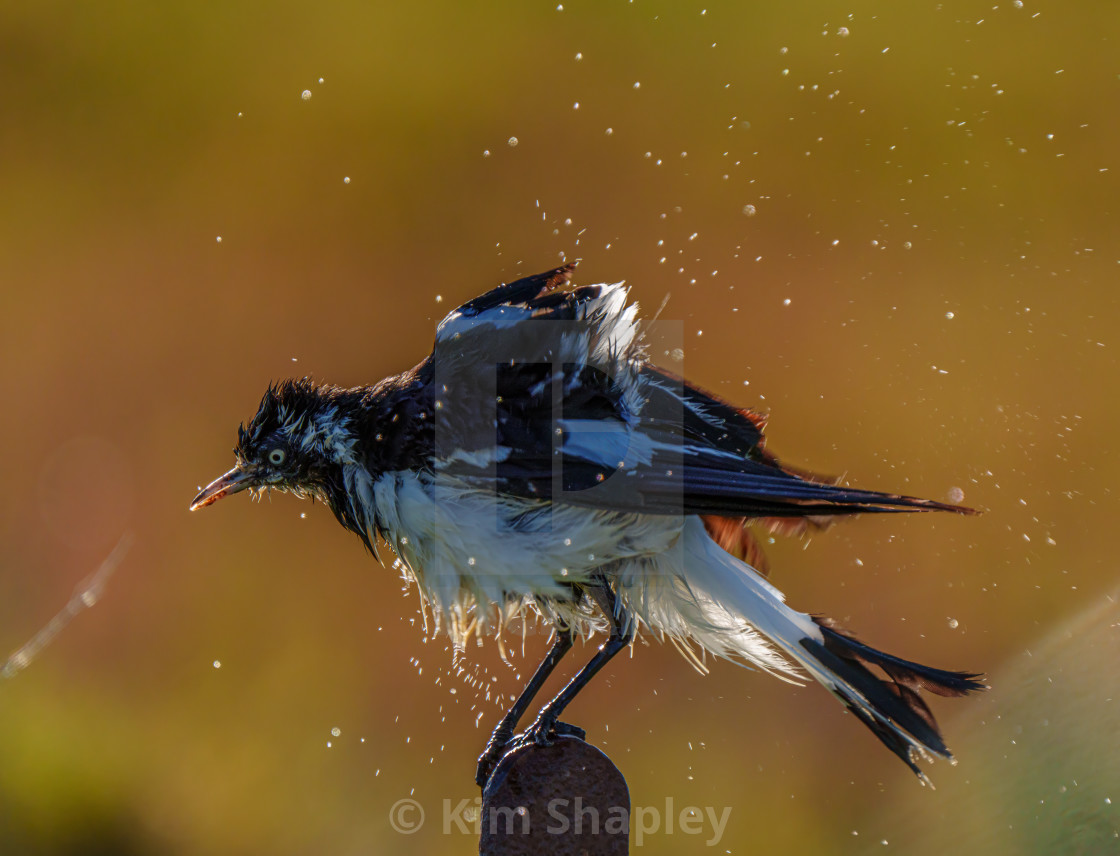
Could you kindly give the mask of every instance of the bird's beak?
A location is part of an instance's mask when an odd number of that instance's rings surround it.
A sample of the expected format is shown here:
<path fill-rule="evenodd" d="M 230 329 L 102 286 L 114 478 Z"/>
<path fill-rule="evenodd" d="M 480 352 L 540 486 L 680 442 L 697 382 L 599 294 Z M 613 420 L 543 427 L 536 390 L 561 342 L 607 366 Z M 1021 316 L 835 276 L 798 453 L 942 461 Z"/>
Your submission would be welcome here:
<path fill-rule="evenodd" d="M 190 506 L 190 510 L 196 510 L 211 504 L 224 497 L 244 490 L 254 485 L 255 468 L 248 467 L 235 467 L 215 480 L 206 487 L 195 497 Z"/>

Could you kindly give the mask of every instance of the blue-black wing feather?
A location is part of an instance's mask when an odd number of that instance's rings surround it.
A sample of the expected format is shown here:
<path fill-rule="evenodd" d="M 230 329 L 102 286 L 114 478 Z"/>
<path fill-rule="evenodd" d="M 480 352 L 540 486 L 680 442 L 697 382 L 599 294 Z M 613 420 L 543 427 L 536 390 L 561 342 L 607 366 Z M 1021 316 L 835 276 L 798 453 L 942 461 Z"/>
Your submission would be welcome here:
<path fill-rule="evenodd" d="M 696 514 L 735 518 L 817 517 L 873 512 L 968 509 L 919 498 L 845 487 L 782 464 L 765 449 L 762 415 L 736 406 L 636 356 L 621 377 L 597 365 L 510 361 L 497 367 L 497 406 L 492 432 L 483 432 L 501 454 L 490 460 L 464 459 L 445 463 L 443 471 L 511 495 L 621 511 L 661 514 Z M 489 313 L 500 319 L 506 309 L 520 311 L 522 320 L 501 335 L 535 337 L 535 321 L 576 319 L 584 302 L 602 294 L 599 286 L 565 289 L 575 265 L 570 265 L 501 286 L 457 309 L 459 317 L 470 319 Z M 643 402 L 636 412 L 627 396 L 627 386 L 637 384 Z M 471 329 L 471 336 L 493 331 Z"/>

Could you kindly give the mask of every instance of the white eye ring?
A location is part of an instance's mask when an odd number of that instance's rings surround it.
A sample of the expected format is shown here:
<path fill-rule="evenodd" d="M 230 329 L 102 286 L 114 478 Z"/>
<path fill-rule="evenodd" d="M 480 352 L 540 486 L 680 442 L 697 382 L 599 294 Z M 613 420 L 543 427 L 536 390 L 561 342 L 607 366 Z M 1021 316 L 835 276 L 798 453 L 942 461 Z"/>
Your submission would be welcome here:
<path fill-rule="evenodd" d="M 286 456 L 284 450 L 280 448 L 273 448 L 268 454 L 268 459 L 271 464 L 276 465 L 281 465 L 284 461 Z"/>

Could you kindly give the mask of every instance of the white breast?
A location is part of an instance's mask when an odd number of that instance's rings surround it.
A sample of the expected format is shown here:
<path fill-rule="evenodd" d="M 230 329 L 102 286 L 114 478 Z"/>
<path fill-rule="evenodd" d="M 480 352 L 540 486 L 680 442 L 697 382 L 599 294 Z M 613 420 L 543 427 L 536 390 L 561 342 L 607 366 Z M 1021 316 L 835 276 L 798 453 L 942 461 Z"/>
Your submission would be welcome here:
<path fill-rule="evenodd" d="M 503 622 L 503 606 L 523 604 L 522 594 L 567 599 L 571 594 L 565 583 L 586 581 L 592 572 L 610 564 L 666 552 L 678 538 L 681 528 L 668 519 L 594 510 L 502 496 L 467 487 L 452 479 L 404 471 L 383 474 L 373 485 L 373 506 L 384 536 L 396 552 L 406 575 L 415 581 L 432 610 L 437 630 L 446 630 L 459 645 L 473 628 L 481 632 Z"/>

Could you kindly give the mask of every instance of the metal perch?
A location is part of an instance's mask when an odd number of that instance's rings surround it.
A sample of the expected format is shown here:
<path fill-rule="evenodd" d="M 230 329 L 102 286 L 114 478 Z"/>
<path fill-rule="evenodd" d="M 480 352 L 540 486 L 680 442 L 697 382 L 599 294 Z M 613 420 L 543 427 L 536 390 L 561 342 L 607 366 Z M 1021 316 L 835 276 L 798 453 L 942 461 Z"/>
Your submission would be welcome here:
<path fill-rule="evenodd" d="M 605 753 L 575 736 L 559 736 L 549 745 L 516 741 L 501 758 L 487 782 L 483 794 L 479 851 L 481 856 L 624 856 L 629 853 L 630 798 L 625 778 Z"/>

